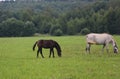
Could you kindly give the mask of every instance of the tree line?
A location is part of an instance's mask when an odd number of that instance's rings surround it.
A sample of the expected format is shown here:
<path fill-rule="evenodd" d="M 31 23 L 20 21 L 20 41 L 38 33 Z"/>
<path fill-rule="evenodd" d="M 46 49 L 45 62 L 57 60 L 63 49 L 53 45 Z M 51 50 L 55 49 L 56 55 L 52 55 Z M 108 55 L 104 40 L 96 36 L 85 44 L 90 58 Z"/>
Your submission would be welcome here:
<path fill-rule="evenodd" d="M 120 1 L 118 0 L 106 0 L 104 1 L 99 1 L 94 3 L 90 5 L 90 4 L 83 7 L 81 7 L 78 5 L 70 10 L 65 11 L 58 13 L 57 10 L 52 9 L 54 8 L 48 7 L 46 8 L 40 12 L 41 11 L 34 11 L 34 9 L 28 8 L 15 11 L 10 10 L 0 9 L 0 36 L 2 37 L 6 37 L 27 36 L 31 36 L 35 34 L 35 33 L 46 34 L 54 35 L 58 36 L 65 35 L 86 34 L 91 32 L 102 33 L 106 32 L 112 34 L 120 34 L 120 5 L 119 7 Z"/>

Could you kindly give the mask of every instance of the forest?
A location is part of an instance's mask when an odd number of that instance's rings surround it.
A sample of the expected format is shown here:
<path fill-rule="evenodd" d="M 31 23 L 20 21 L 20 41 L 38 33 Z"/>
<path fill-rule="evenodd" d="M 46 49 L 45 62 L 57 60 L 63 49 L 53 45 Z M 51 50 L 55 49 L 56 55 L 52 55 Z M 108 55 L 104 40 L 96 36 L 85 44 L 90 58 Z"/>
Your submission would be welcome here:
<path fill-rule="evenodd" d="M 8 1 L 1 1 L 0 4 L 0 37 L 13 37 L 28 36 L 32 36 L 36 34 L 47 34 L 55 36 L 68 35 L 74 35 L 79 34 L 83 35 L 91 32 L 100 33 L 120 34 L 120 0 L 12 0 Z"/>

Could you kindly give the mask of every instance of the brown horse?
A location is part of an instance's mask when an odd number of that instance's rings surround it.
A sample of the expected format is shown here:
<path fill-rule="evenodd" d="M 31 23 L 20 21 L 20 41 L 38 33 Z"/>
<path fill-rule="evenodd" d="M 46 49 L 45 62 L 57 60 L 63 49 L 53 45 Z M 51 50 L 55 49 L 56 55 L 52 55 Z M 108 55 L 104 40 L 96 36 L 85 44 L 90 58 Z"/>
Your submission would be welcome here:
<path fill-rule="evenodd" d="M 61 49 L 59 45 L 56 41 L 52 40 L 38 40 L 38 42 L 37 40 L 33 46 L 33 52 L 35 50 L 36 44 L 38 46 L 37 55 L 37 59 L 39 55 L 39 51 L 41 54 L 42 58 L 44 58 L 43 54 L 42 53 L 42 48 L 47 48 L 45 49 L 49 48 L 50 49 L 50 53 L 49 56 L 50 58 L 52 53 L 54 58 L 55 56 L 54 57 L 54 52 L 53 48 L 56 48 L 58 56 L 61 57 Z"/>

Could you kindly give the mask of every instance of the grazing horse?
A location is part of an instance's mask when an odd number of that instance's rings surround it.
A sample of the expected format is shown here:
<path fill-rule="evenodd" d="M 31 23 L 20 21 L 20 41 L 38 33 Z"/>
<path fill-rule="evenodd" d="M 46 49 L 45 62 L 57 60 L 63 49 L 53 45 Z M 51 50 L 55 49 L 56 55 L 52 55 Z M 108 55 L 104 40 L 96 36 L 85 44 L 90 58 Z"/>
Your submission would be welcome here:
<path fill-rule="evenodd" d="M 114 53 L 118 53 L 118 48 L 116 43 L 112 36 L 112 35 L 105 33 L 101 34 L 92 33 L 88 34 L 86 36 L 87 45 L 86 48 L 86 51 L 89 51 L 90 54 L 90 48 L 92 44 L 101 45 L 103 45 L 102 52 L 106 46 L 107 53 L 108 51 L 108 45 L 111 44 L 112 44 L 114 52 Z"/>
<path fill-rule="evenodd" d="M 59 45 L 56 41 L 52 40 L 38 40 L 38 42 L 37 40 L 33 46 L 33 52 L 35 50 L 36 44 L 38 46 L 37 55 L 37 59 L 40 51 L 42 58 L 44 58 L 43 54 L 42 53 L 42 48 L 49 48 L 50 49 L 50 53 L 49 56 L 50 58 L 52 53 L 54 58 L 55 56 L 54 57 L 54 52 L 53 48 L 56 48 L 58 56 L 61 57 L 61 49 Z"/>

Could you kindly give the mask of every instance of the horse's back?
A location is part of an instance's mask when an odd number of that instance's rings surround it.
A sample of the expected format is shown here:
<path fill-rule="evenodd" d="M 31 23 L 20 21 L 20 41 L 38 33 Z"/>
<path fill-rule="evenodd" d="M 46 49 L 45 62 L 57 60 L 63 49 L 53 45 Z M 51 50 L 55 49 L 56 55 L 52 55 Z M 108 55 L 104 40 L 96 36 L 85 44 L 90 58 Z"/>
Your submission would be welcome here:
<path fill-rule="evenodd" d="M 111 35 L 106 33 L 100 33 L 102 34 L 96 33 L 92 33 L 85 35 L 88 37 L 94 37 L 92 36 L 101 37 L 109 37 L 107 36 L 111 37 Z"/>
<path fill-rule="evenodd" d="M 44 40 L 42 39 L 38 41 L 38 45 L 39 47 L 48 48 L 54 47 L 55 41 L 53 40 Z"/>
<path fill-rule="evenodd" d="M 110 34 L 104 33 L 100 34 L 96 33 L 91 33 L 86 35 L 86 40 L 88 43 L 95 44 L 104 44 L 106 40 L 107 41 L 109 41 L 113 38 L 112 37 Z"/>

